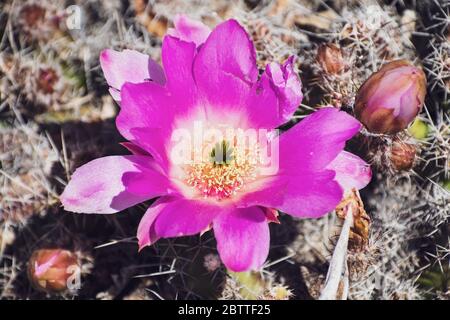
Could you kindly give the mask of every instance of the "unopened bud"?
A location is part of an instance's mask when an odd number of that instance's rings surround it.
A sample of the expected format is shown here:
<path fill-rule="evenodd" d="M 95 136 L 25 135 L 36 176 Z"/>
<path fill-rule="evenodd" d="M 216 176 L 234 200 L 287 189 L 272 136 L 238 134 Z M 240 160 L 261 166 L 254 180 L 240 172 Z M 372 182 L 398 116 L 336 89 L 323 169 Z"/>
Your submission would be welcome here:
<path fill-rule="evenodd" d="M 395 141 L 392 145 L 390 149 L 390 153 L 389 157 L 395 169 L 399 171 L 408 171 L 413 167 L 416 154 L 416 149 L 414 145 L 399 141 Z"/>
<path fill-rule="evenodd" d="M 19 19 L 23 25 L 31 29 L 36 27 L 40 24 L 44 22 L 46 13 L 46 9 L 37 4 L 30 4 L 22 7 L 19 14 Z"/>
<path fill-rule="evenodd" d="M 59 78 L 55 70 L 51 68 L 47 68 L 45 69 L 40 69 L 39 72 L 37 81 L 38 89 L 44 93 L 46 94 L 50 94 L 54 92 L 55 86 Z"/>
<path fill-rule="evenodd" d="M 366 80 L 359 90 L 355 102 L 355 113 L 358 119 L 366 126 L 368 130 L 374 133 L 387 134 L 394 134 L 406 128 L 414 119 L 421 110 L 423 105 L 426 93 L 426 79 L 423 71 L 404 60 L 398 60 L 386 64 Z"/>
<path fill-rule="evenodd" d="M 318 47 L 317 60 L 321 66 L 324 71 L 330 74 L 336 74 L 341 73 L 344 69 L 345 65 L 342 52 L 340 48 L 333 44 L 325 44 Z"/>
<path fill-rule="evenodd" d="M 79 264 L 77 255 L 71 251 L 59 249 L 41 249 L 35 251 L 30 258 L 28 268 L 28 278 L 36 289 L 47 292 L 61 292 L 67 290 L 70 279 L 79 268 Z"/>

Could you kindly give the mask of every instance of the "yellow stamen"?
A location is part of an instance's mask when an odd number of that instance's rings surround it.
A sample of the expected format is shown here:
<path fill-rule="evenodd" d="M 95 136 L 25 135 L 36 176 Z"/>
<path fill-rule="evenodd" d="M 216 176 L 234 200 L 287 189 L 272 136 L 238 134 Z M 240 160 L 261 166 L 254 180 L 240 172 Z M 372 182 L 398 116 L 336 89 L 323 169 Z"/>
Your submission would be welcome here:
<path fill-rule="evenodd" d="M 203 159 L 200 163 L 195 163 L 186 167 L 186 183 L 195 188 L 205 197 L 213 197 L 219 200 L 232 197 L 244 186 L 245 182 L 254 179 L 256 174 L 256 164 L 255 160 L 257 155 L 257 150 L 251 150 L 247 149 L 240 153 L 238 148 L 232 148 L 230 160 L 218 165 L 213 159 Z M 218 150 L 212 149 L 213 153 Z M 221 151 L 227 152 L 226 149 Z"/>

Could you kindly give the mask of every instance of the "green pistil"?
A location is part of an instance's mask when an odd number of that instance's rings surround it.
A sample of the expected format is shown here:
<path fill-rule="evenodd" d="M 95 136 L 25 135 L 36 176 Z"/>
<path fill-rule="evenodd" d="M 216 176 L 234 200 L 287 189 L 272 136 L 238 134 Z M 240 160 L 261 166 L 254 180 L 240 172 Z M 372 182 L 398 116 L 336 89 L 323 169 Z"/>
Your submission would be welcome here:
<path fill-rule="evenodd" d="M 215 147 L 212 150 L 210 154 L 210 158 L 213 164 L 216 165 L 229 165 L 233 159 L 233 149 L 227 141 L 224 140 L 220 143 L 216 143 Z"/>

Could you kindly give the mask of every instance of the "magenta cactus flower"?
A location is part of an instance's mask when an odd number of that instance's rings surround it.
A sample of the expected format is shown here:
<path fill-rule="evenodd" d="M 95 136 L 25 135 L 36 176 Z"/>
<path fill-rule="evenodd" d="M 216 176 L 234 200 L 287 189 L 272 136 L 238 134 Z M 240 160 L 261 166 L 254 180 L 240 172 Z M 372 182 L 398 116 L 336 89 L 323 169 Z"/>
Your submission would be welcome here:
<path fill-rule="evenodd" d="M 419 68 L 414 66 L 406 60 L 398 60 L 386 64 L 378 71 L 366 80 L 359 90 L 355 103 L 355 113 L 357 117 L 367 128 L 370 132 L 385 134 L 394 134 L 406 128 L 415 118 L 422 108 L 426 93 L 426 78 L 424 72 Z"/>
<path fill-rule="evenodd" d="M 184 18 L 184 23 L 175 24 L 177 30 L 164 37 L 162 47 L 162 68 L 156 67 L 152 60 L 132 51 L 118 52 L 107 50 L 101 54 L 102 67 L 113 94 L 120 100 L 121 109 L 116 121 L 119 132 L 128 141 L 125 145 L 133 155 L 109 156 L 91 161 L 76 170 L 61 197 L 65 209 L 72 212 L 112 214 L 151 199 L 156 199 L 143 216 L 137 231 L 137 236 L 140 249 L 155 243 L 158 239 L 199 234 L 213 229 L 221 259 L 229 270 L 240 271 L 260 268 L 269 254 L 269 222 L 277 220 L 277 210 L 302 218 L 317 218 L 334 209 L 348 188 L 362 188 L 370 181 L 371 171 L 367 164 L 358 157 L 343 150 L 346 142 L 360 130 L 361 124 L 350 115 L 330 107 L 323 108 L 304 119 L 290 130 L 279 135 L 273 130 L 289 120 L 302 100 L 301 83 L 293 68 L 293 56 L 281 65 L 272 62 L 259 78 L 254 45 L 245 31 L 235 20 L 227 20 L 206 35 L 201 24 L 196 23 L 190 32 L 190 21 Z M 240 134 L 249 132 L 260 134 L 257 139 L 248 139 L 246 143 L 240 144 Z M 199 134 L 199 128 L 206 132 L 215 134 Z"/>

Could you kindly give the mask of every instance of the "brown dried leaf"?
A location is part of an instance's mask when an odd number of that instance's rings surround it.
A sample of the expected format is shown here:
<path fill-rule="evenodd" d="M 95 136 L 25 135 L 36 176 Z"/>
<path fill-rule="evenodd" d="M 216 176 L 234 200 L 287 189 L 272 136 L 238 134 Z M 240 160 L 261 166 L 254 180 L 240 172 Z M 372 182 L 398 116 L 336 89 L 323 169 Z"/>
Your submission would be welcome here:
<path fill-rule="evenodd" d="M 356 189 L 352 189 L 349 195 L 345 197 L 337 207 L 336 209 L 336 213 L 339 218 L 344 219 L 347 211 L 347 206 L 352 206 L 353 217 L 354 221 L 353 225 L 351 229 L 349 241 L 349 249 L 358 251 L 363 249 L 367 246 L 369 238 L 371 220 L 364 208 L 364 205 L 362 201 L 359 193 Z"/>

